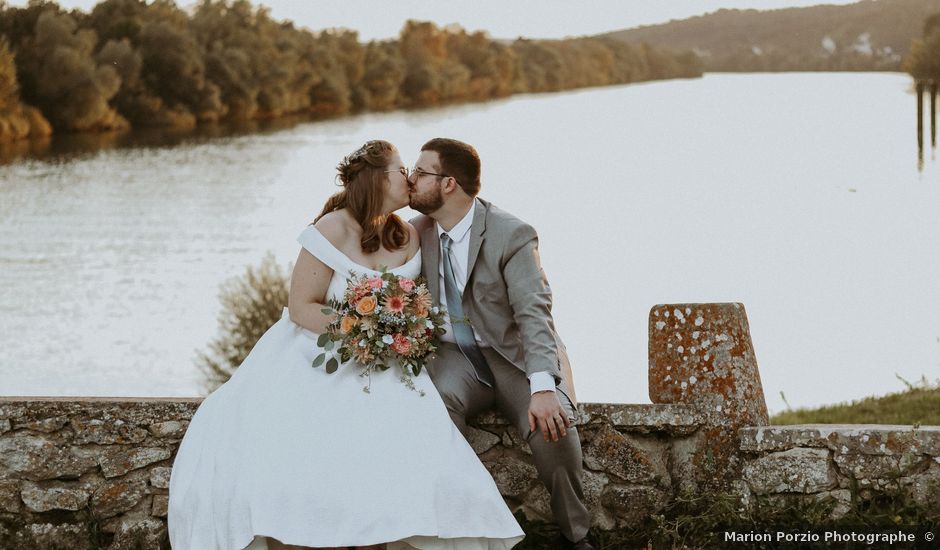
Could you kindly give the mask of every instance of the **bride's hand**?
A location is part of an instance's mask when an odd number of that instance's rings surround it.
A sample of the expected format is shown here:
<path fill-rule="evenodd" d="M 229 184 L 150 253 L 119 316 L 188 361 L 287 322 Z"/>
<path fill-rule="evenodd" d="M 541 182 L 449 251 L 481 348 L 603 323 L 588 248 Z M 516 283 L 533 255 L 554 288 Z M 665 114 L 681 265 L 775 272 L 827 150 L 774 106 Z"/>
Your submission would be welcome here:
<path fill-rule="evenodd" d="M 566 437 L 566 428 L 571 427 L 571 422 L 553 390 L 537 392 L 531 396 L 528 414 L 529 428 L 533 433 L 538 425 L 546 441 L 558 441 L 559 437 Z"/>

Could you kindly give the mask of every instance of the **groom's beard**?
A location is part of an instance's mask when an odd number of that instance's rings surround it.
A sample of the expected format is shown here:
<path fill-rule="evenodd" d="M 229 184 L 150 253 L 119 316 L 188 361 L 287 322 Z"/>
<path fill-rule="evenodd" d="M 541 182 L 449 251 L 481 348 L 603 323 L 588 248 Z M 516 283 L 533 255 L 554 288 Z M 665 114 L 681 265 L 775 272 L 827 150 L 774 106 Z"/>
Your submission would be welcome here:
<path fill-rule="evenodd" d="M 422 194 L 415 193 L 410 195 L 410 207 L 415 210 L 425 215 L 429 215 L 442 207 L 444 202 L 440 186 L 434 189 Z"/>

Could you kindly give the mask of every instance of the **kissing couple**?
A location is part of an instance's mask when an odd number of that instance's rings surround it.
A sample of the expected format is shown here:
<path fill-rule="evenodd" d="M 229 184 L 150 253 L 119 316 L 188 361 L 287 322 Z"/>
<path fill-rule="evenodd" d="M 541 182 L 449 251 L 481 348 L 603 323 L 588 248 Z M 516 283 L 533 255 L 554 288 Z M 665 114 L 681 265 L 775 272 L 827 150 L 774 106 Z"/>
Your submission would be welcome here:
<path fill-rule="evenodd" d="M 178 550 L 276 550 L 286 548 L 370 548 L 440 550 L 510 549 L 525 536 L 491 478 L 466 440 L 468 419 L 488 409 L 498 409 L 528 442 L 539 478 L 551 494 L 551 509 L 563 535 L 577 550 L 593 549 L 586 537 L 591 522 L 582 491 L 582 452 L 575 423 L 576 409 L 567 354 L 553 326 L 551 290 L 540 264 L 537 233 L 530 225 L 480 198 L 480 158 L 472 145 L 438 137 L 425 143 L 412 170 L 407 168 L 392 143 L 371 140 L 343 159 L 337 168 L 342 190 L 329 199 L 317 219 L 297 237 L 302 247 L 292 272 L 288 306 L 283 317 L 262 336 L 233 376 L 200 404 L 180 445 L 171 474 L 168 519 L 172 547 Z M 330 373 L 310 365 L 331 346 L 317 345 L 337 317 L 327 304 L 342 302 L 352 275 L 380 276 L 383 272 L 412 280 L 423 274 L 432 306 L 446 312 L 440 344 L 425 368 L 406 385 L 397 368 L 371 372 L 368 393 L 358 369 L 341 367 Z M 406 223 L 394 212 L 408 205 L 423 214 Z"/>

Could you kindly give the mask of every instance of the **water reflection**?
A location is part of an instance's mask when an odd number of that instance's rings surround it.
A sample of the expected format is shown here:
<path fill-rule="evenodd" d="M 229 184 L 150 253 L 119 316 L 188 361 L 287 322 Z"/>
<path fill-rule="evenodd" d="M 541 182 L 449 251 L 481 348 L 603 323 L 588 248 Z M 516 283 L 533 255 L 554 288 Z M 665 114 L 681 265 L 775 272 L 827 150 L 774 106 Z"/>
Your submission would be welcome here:
<path fill-rule="evenodd" d="M 47 137 L 0 144 L 0 164 L 9 164 L 22 159 L 35 159 L 47 161 L 64 161 L 89 156 L 101 151 L 116 149 L 151 148 L 173 147 L 183 144 L 197 144 L 218 138 L 269 133 L 292 128 L 300 124 L 317 120 L 307 116 L 288 116 L 275 119 L 206 124 L 193 129 L 159 128 L 144 128 L 127 131 L 63 134 Z"/>
<path fill-rule="evenodd" d="M 926 94 L 931 108 L 929 112 L 930 120 L 931 145 L 932 151 L 931 160 L 935 160 L 935 152 L 937 144 L 937 121 L 936 110 L 938 90 L 938 83 L 931 81 L 918 81 L 915 85 L 916 111 L 917 115 L 918 171 L 923 171 L 924 165 L 924 97 Z"/>

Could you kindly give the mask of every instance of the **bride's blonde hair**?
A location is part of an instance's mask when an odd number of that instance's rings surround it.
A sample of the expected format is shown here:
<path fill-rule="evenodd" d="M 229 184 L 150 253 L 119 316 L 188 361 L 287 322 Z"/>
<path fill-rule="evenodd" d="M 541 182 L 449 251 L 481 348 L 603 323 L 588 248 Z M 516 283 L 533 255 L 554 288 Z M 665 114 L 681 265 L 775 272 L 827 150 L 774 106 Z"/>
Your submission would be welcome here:
<path fill-rule="evenodd" d="M 329 198 L 314 223 L 328 213 L 346 208 L 362 228 L 361 248 L 364 253 L 373 253 L 383 246 L 389 250 L 397 250 L 407 246 L 410 236 L 402 220 L 394 213 L 386 215 L 382 210 L 385 193 L 385 184 L 388 180 L 388 175 L 385 171 L 397 149 L 390 143 L 382 140 L 372 140 L 344 158 L 337 168 L 337 176 L 343 189 Z"/>

